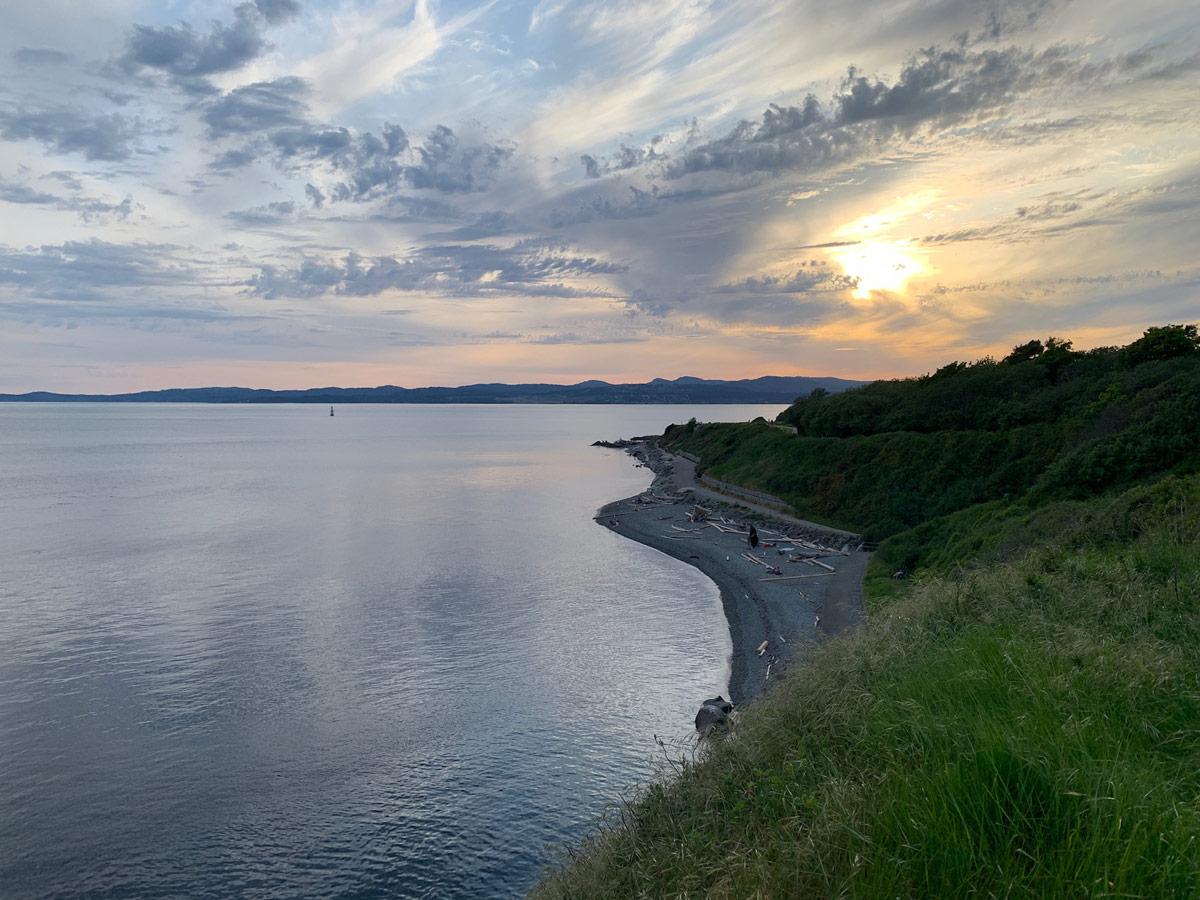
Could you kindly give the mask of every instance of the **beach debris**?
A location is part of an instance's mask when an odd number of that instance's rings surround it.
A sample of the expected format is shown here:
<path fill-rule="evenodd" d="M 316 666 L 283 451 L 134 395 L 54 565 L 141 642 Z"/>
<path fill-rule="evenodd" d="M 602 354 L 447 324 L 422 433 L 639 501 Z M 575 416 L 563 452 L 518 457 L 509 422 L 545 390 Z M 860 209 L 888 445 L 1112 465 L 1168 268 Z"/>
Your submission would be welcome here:
<path fill-rule="evenodd" d="M 768 641 L 765 639 L 757 649 L 757 655 L 761 657 L 765 652 L 768 646 Z"/>
<path fill-rule="evenodd" d="M 829 577 L 835 573 L 815 573 L 817 574 L 770 577 L 758 578 L 758 582 L 766 582 L 789 581 L 814 578 Z"/>
<path fill-rule="evenodd" d="M 719 696 L 705 700 L 700 707 L 695 719 L 696 730 L 706 737 L 710 732 L 727 727 L 730 722 L 730 715 L 734 709 L 733 704 Z"/>
<path fill-rule="evenodd" d="M 694 505 L 692 510 L 688 517 L 689 521 L 697 523 L 707 522 L 711 515 L 711 511 L 699 505 Z"/>
<path fill-rule="evenodd" d="M 761 558 L 755 557 L 748 553 L 742 553 L 742 558 L 765 567 L 767 571 L 775 575 L 780 575 L 783 573 L 776 567 L 771 565 Z"/>
<path fill-rule="evenodd" d="M 815 630 L 820 625 L 821 619 L 820 615 L 814 615 L 814 622 L 813 626 Z"/>

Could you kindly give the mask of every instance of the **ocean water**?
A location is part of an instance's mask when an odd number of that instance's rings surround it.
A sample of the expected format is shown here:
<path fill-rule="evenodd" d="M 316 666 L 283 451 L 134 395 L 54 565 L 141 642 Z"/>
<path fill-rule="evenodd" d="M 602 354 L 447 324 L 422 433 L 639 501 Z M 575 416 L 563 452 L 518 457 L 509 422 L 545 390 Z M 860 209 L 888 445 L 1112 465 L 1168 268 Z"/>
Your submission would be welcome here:
<path fill-rule="evenodd" d="M 642 489 L 651 477 L 622 453 L 588 446 L 595 439 L 659 432 L 672 420 L 744 420 L 777 407 L 345 405 L 332 417 L 317 405 L 0 404 L 0 897 L 500 898 L 521 896 L 549 860 L 546 845 L 579 838 L 620 791 L 652 775 L 656 738 L 684 740 L 699 700 L 725 689 L 729 643 L 716 587 L 696 571 L 593 523 L 598 506 Z"/>

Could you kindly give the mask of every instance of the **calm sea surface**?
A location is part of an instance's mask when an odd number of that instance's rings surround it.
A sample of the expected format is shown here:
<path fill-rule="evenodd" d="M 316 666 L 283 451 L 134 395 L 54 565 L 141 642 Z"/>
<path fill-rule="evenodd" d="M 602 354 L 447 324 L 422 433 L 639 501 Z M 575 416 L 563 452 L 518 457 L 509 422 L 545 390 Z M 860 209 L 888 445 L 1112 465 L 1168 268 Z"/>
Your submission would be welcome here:
<path fill-rule="evenodd" d="M 726 689 L 729 642 L 715 586 L 693 569 L 614 534 L 590 520 L 599 505 L 642 489 L 651 477 L 621 453 L 587 446 L 596 439 L 658 432 L 673 420 L 744 420 L 782 407 L 345 405 L 331 419 L 325 407 L 98 404 L 0 404 L 0 893 L 1 897 L 296 897 L 501 898 L 521 895 L 547 860 L 546 844 L 580 837 L 607 803 L 652 771 L 656 736 L 685 738 L 699 700 Z"/>

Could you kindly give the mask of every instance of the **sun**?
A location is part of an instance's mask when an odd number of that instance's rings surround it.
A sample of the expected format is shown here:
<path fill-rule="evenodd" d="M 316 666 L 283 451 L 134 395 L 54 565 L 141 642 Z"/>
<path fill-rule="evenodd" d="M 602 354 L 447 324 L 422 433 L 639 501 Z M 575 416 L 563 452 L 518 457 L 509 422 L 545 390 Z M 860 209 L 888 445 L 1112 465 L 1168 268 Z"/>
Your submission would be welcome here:
<path fill-rule="evenodd" d="M 898 292 L 903 290 L 906 282 L 923 268 L 917 258 L 907 252 L 902 244 L 882 243 L 856 244 L 834 258 L 848 276 L 858 282 L 852 296 L 858 299 L 869 299 L 872 291 Z"/>

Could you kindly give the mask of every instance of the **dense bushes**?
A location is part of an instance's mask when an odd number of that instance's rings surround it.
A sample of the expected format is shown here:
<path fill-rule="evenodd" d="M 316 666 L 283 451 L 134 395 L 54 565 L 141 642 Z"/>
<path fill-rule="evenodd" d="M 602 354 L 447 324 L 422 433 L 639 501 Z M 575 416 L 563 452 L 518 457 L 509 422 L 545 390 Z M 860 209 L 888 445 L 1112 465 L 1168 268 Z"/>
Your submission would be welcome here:
<path fill-rule="evenodd" d="M 920 378 L 879 382 L 839 394 L 816 391 L 781 414 L 778 421 L 797 426 L 797 436 L 759 424 L 669 428 L 667 442 L 698 454 L 715 477 L 780 495 L 803 516 L 863 532 L 869 539 L 880 540 L 977 504 L 1022 502 L 1034 506 L 1121 489 L 1168 472 L 1200 471 L 1200 347 L 1195 326 L 1172 325 L 1153 329 L 1129 347 L 1074 351 L 1070 342 L 1054 337 L 1021 345 L 1002 361 L 954 362 Z M 914 536 L 909 542 L 924 549 L 905 555 L 909 565 L 929 555 L 927 542 Z"/>

